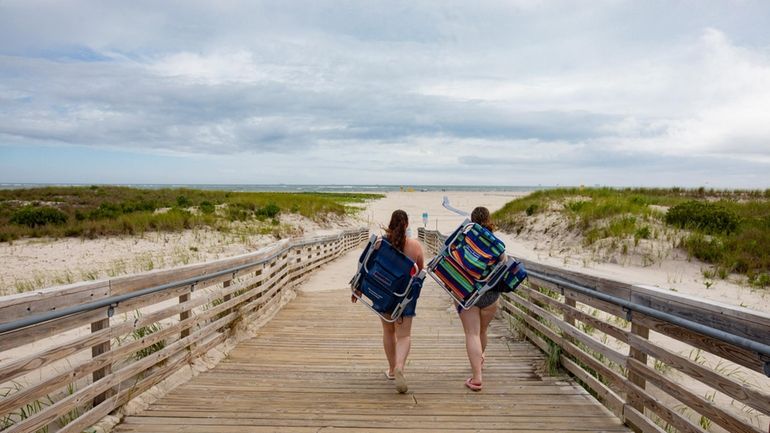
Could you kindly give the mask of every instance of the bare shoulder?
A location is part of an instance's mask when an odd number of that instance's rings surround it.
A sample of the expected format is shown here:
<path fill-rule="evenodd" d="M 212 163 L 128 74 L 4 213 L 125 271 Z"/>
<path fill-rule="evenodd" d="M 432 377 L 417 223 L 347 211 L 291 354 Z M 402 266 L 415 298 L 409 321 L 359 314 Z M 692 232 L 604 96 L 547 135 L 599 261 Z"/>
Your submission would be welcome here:
<path fill-rule="evenodd" d="M 412 252 L 422 255 L 422 247 L 421 243 L 417 240 L 409 238 L 407 238 L 405 244 L 405 249 L 407 249 Z"/>
<path fill-rule="evenodd" d="M 424 257 L 422 247 L 418 240 L 410 239 L 406 239 L 404 253 L 416 263 L 421 270 L 423 267 L 424 261 Z"/>

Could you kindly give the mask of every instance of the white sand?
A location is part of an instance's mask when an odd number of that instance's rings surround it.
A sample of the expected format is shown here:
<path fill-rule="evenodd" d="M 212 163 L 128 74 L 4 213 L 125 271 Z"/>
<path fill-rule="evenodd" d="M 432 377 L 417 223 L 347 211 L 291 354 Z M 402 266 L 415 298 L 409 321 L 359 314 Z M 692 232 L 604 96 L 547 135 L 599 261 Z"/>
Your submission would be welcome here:
<path fill-rule="evenodd" d="M 75 238 L 53 239 L 33 239 L 0 244 L 0 295 L 9 294 L 81 281 L 102 279 L 159 269 L 165 269 L 197 262 L 204 262 L 251 252 L 277 241 L 274 235 L 250 234 L 248 228 L 233 226 L 229 234 L 205 228 L 172 233 L 148 232 L 141 236 L 123 236 L 102 238 L 90 240 Z M 351 227 L 360 223 L 340 219 L 321 224 L 296 215 L 280 215 L 282 237 L 326 234 L 329 232 Z"/>

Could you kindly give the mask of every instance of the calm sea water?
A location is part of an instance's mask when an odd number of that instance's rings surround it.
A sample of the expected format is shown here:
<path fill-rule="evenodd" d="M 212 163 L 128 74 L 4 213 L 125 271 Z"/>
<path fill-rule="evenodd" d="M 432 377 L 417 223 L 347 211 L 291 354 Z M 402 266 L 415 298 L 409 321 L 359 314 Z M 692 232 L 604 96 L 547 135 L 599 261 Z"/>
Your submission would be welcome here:
<path fill-rule="evenodd" d="M 219 185 L 207 184 L 120 184 L 124 186 L 140 188 L 186 188 L 212 190 L 241 191 L 282 192 L 388 192 L 403 190 L 426 191 L 472 191 L 495 192 L 517 192 L 553 188 L 549 186 L 490 186 L 468 185 L 293 185 L 287 184 L 265 185 L 241 184 L 223 184 Z M 48 186 L 87 186 L 91 184 L 39 184 L 5 183 L 0 185 L 0 189 L 9 189 L 28 188 Z"/>

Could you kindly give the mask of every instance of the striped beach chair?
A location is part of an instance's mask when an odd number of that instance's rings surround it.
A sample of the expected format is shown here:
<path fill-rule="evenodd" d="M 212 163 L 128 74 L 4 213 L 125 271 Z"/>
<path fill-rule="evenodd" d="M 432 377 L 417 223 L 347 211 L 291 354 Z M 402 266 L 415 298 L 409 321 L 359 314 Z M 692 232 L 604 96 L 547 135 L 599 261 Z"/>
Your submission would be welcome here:
<path fill-rule="evenodd" d="M 410 303 L 418 298 L 426 275 L 425 271 L 419 271 L 418 267 L 411 259 L 395 248 L 385 239 L 376 235 L 372 235 L 358 261 L 358 268 L 350 283 L 353 294 L 364 305 L 368 307 L 384 320 L 388 322 L 396 322 Z"/>
<path fill-rule="evenodd" d="M 442 249 L 426 267 L 428 274 L 464 309 L 470 308 L 487 290 L 513 291 L 526 276 L 523 266 L 514 260 L 508 260 L 505 251 L 505 244 L 490 231 L 478 224 L 465 220 L 446 240 Z"/>

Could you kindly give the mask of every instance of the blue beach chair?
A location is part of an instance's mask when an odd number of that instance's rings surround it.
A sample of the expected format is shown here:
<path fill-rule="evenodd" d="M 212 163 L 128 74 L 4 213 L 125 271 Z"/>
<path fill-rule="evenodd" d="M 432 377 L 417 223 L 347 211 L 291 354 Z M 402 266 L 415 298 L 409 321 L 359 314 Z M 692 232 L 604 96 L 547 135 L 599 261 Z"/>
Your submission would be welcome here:
<path fill-rule="evenodd" d="M 493 233 L 482 226 L 466 219 L 446 240 L 441 250 L 426 267 L 428 274 L 464 309 L 471 308 L 484 293 L 492 289 L 504 292 L 514 291 L 527 275 L 523 265 L 505 254 L 505 245 Z"/>
<path fill-rule="evenodd" d="M 417 265 L 408 257 L 396 249 L 387 240 L 373 234 L 359 259 L 357 271 L 350 282 L 353 295 L 387 322 L 396 322 L 410 302 L 418 298 L 426 275 L 425 271 L 418 271 Z M 361 291 L 360 295 L 355 291 Z"/>

